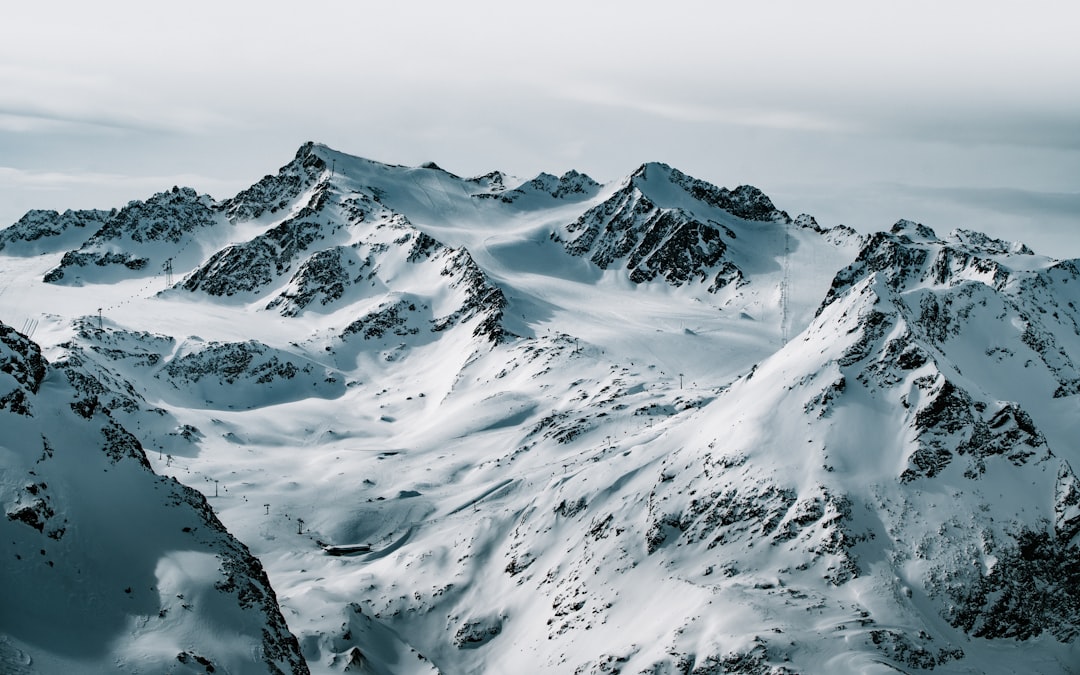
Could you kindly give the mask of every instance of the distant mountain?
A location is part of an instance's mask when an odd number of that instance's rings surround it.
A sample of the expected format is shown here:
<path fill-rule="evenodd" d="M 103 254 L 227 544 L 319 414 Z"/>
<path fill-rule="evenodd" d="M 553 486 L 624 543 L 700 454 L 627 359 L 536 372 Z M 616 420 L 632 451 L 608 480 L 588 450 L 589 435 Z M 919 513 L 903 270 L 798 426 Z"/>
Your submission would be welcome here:
<path fill-rule="evenodd" d="M 756 187 L 721 188 L 656 162 L 605 185 L 575 171 L 519 179 L 498 171 L 462 178 L 430 162 L 418 168 L 383 164 L 307 142 L 283 168 L 224 201 L 178 187 L 110 211 L 31 212 L 0 234 L 0 404 L 5 530 L 13 544 L 3 570 L 34 582 L 7 590 L 0 609 L 0 664 L 12 672 L 464 672 L 654 673 L 953 672 L 1073 672 L 1079 621 L 1080 494 L 1077 401 L 1080 390 L 1080 267 L 966 229 L 941 237 L 926 225 L 902 220 L 886 231 L 864 234 L 785 212 Z M 88 609 L 64 614 L 76 592 Z"/>

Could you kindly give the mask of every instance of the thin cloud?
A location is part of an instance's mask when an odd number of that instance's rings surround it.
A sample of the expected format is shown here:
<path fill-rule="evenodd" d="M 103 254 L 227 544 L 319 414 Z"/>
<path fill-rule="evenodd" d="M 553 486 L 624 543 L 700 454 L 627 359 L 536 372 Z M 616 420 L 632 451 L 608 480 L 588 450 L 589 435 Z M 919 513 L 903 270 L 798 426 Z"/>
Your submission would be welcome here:
<path fill-rule="evenodd" d="M 598 86 L 590 84 L 565 86 L 555 91 L 555 97 L 566 101 L 635 111 L 675 122 L 701 123 L 783 130 L 838 132 L 852 130 L 850 123 L 808 110 L 798 109 L 792 106 L 756 106 L 752 105 L 730 106 L 689 101 L 671 96 L 651 96 L 649 92 L 629 93 L 610 85 Z"/>
<path fill-rule="evenodd" d="M 1074 217 L 1080 225 L 1080 193 L 1046 192 L 1007 188 L 930 187 L 923 186 L 894 185 L 896 191 L 915 197 L 928 197 L 947 201 L 972 208 L 1026 216 Z"/>
<path fill-rule="evenodd" d="M 200 133 L 212 128 L 223 128 L 233 124 L 227 116 L 206 110 L 192 109 L 142 110 L 122 111 L 100 103 L 72 103 L 66 108 L 52 108 L 41 105 L 0 105 L 0 131 L 23 133 L 64 132 L 121 132 L 167 134 L 182 133 Z"/>
<path fill-rule="evenodd" d="M 74 188 L 99 188 L 105 190 L 122 189 L 131 191 L 140 190 L 157 192 L 174 185 L 183 186 L 198 185 L 200 190 L 220 188 L 222 194 L 237 187 L 235 182 L 202 175 L 188 173 L 168 175 L 128 175 L 116 173 L 37 171 L 0 166 L 0 188 L 45 191 L 64 191 Z"/>

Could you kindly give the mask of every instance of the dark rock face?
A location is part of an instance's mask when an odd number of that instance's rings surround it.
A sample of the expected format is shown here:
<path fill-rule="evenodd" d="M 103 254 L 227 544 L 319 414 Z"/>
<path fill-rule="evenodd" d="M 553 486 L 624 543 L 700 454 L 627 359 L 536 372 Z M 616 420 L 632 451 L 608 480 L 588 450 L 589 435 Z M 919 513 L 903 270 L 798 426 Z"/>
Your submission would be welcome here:
<path fill-rule="evenodd" d="M 342 225 L 323 222 L 318 215 L 327 198 L 327 189 L 316 191 L 308 205 L 299 211 L 296 216 L 286 220 L 247 242 L 230 246 L 217 252 L 204 264 L 188 276 L 182 283 L 182 288 L 189 291 L 201 291 L 213 296 L 231 296 L 237 293 L 258 292 L 289 271 L 297 258 L 316 242 L 327 238 Z"/>
<path fill-rule="evenodd" d="M 441 272 L 443 276 L 449 277 L 451 287 L 463 289 L 465 293 L 464 301 L 456 312 L 438 321 L 433 329 L 440 331 L 452 324 L 469 321 L 477 317 L 483 318 L 473 330 L 473 336 L 483 338 L 492 343 L 499 343 L 510 335 L 502 326 L 503 313 L 507 305 L 507 300 L 502 290 L 492 283 L 465 249 L 448 250 L 447 260 Z"/>
<path fill-rule="evenodd" d="M 121 411 L 134 412 L 145 406 L 145 401 L 129 380 L 110 365 L 100 363 L 90 357 L 82 347 L 72 342 L 64 345 L 68 351 L 64 358 L 55 364 L 56 369 L 64 375 L 76 396 L 70 404 L 73 410 L 83 417 L 90 419 L 98 412 Z"/>
<path fill-rule="evenodd" d="M 209 228 L 215 224 L 213 202 L 206 196 L 200 196 L 192 189 L 175 187 L 170 191 L 156 194 L 145 201 L 133 201 L 122 209 L 91 237 L 88 244 L 124 239 L 139 243 L 158 241 L 176 244 L 185 236 L 202 228 Z"/>
<path fill-rule="evenodd" d="M 239 193 L 234 197 L 223 202 L 222 208 L 231 222 L 240 222 L 255 219 L 267 213 L 273 214 L 285 208 L 314 184 L 327 168 L 325 162 L 316 152 L 314 143 L 308 142 L 299 149 L 293 161 L 282 167 L 277 174 L 266 176 L 249 188 Z"/>
<path fill-rule="evenodd" d="M 267 304 L 266 309 L 280 308 L 282 316 L 296 316 L 305 309 L 317 302 L 321 306 L 329 305 L 341 299 L 352 282 L 348 267 L 350 263 L 355 264 L 348 256 L 348 251 L 340 246 L 314 253 L 302 263 L 290 281 L 291 290 L 280 295 Z"/>
<path fill-rule="evenodd" d="M 715 292 L 732 284 L 739 286 L 746 282 L 743 271 L 726 257 L 730 241 L 736 238 L 735 232 L 714 221 L 700 218 L 681 206 L 662 206 L 653 193 L 683 195 L 679 197 L 665 196 L 662 201 L 677 203 L 698 203 L 703 208 L 720 209 L 743 220 L 791 223 L 790 217 L 775 208 L 767 196 L 749 185 L 727 190 L 690 177 L 663 164 L 646 164 L 637 170 L 624 187 L 604 202 L 589 210 L 567 228 L 570 239 L 564 244 L 571 255 L 587 257 L 600 268 L 607 269 L 618 264 L 625 264 L 632 282 L 643 283 L 659 277 L 676 286 L 693 282 L 710 283 L 709 292 Z"/>
<path fill-rule="evenodd" d="M 174 188 L 169 191 L 156 194 L 145 201 L 132 201 L 128 205 L 104 218 L 100 227 L 77 249 L 66 253 L 58 266 L 47 273 L 43 280 L 49 283 L 68 283 L 85 272 L 89 274 L 97 267 L 101 272 L 107 267 L 112 275 L 118 274 L 117 266 L 135 272 L 158 272 L 158 266 L 170 256 L 165 252 L 177 249 L 186 241 L 198 236 L 199 232 L 213 227 L 218 221 L 214 203 L 208 196 L 196 194 L 191 188 Z"/>
<path fill-rule="evenodd" d="M 143 270 L 149 265 L 149 259 L 129 253 L 85 253 L 73 251 L 69 251 L 62 258 L 59 266 L 47 272 L 43 279 L 47 283 L 56 283 L 62 281 L 65 277 L 65 272 L 77 268 L 86 268 L 94 265 L 98 267 L 117 266 L 122 266 L 131 271 L 138 271 Z"/>
<path fill-rule="evenodd" d="M 744 457 L 725 455 L 711 449 L 704 451 L 674 455 L 665 464 L 648 500 L 648 523 L 645 533 L 646 550 L 652 555 L 669 546 L 701 546 L 714 550 L 723 559 L 728 553 L 749 546 L 783 546 L 800 553 L 800 569 L 819 566 L 823 578 L 833 585 L 843 584 L 861 575 L 854 546 L 871 538 L 872 534 L 861 530 L 852 517 L 853 504 L 849 497 L 820 483 L 808 488 L 787 483 L 764 472 L 755 473 Z"/>
<path fill-rule="evenodd" d="M 756 187 L 745 185 L 729 190 L 689 176 L 662 163 L 650 163 L 641 166 L 631 177 L 631 183 L 640 184 L 646 180 L 666 180 L 685 191 L 690 197 L 749 221 L 765 221 L 791 222 L 786 213 L 777 210 L 769 198 Z"/>
<path fill-rule="evenodd" d="M 256 358 L 265 355 L 268 351 L 267 347 L 255 341 L 241 343 L 212 343 L 202 350 L 173 360 L 166 366 L 165 371 L 170 377 L 174 378 L 197 381 L 205 377 L 217 377 L 231 384 L 241 377 L 260 377 L 271 378 L 275 376 L 290 377 L 296 374 L 296 367 L 291 364 L 282 364 L 280 360 L 273 356 L 267 361 L 253 368 L 252 365 Z"/>
<path fill-rule="evenodd" d="M 716 272 L 713 287 L 720 288 L 743 275 L 736 269 L 723 268 L 717 274 L 715 269 L 722 260 L 727 248 L 720 228 L 712 224 L 703 223 L 681 209 L 660 209 L 645 195 L 633 190 L 619 195 L 587 212 L 569 228 L 571 233 L 578 233 L 577 237 L 566 245 L 572 255 L 586 256 L 600 268 L 606 269 L 619 262 L 625 262 L 632 280 L 638 283 L 649 281 L 659 276 L 676 286 L 695 280 L 705 282 Z"/>
<path fill-rule="evenodd" d="M 876 629 L 869 632 L 870 641 L 883 655 L 904 666 L 924 670 L 932 670 L 937 666 L 941 666 L 964 657 L 963 649 L 955 647 L 939 647 L 933 643 L 932 637 L 925 633 L 916 636 L 889 629 Z"/>
<path fill-rule="evenodd" d="M 466 249 L 451 249 L 430 235 L 418 230 L 402 215 L 385 206 L 378 188 L 362 188 L 345 194 L 327 180 L 305 184 L 311 196 L 285 220 L 252 239 L 220 250 L 182 281 L 181 288 L 219 297 L 237 296 L 259 296 L 291 274 L 284 289 L 265 306 L 293 318 L 308 310 L 331 309 L 353 292 L 365 297 L 386 293 L 381 271 L 385 265 L 399 266 L 402 256 L 409 265 L 437 265 L 448 286 L 458 292 L 461 304 L 448 314 L 430 319 L 429 331 L 440 332 L 462 323 L 474 322 L 473 335 L 495 344 L 506 336 L 501 320 L 507 303 L 503 293 L 478 266 Z M 369 339 L 394 331 L 406 322 L 404 307 L 418 304 L 414 298 L 403 303 L 390 292 L 379 310 L 348 325 L 341 336 L 362 334 Z M 310 169 L 312 182 L 321 176 L 322 165 L 312 149 L 302 148 L 298 160 L 282 169 L 280 181 L 293 186 L 297 167 Z M 580 174 L 567 175 L 560 187 L 590 184 Z M 243 198 L 250 207 L 258 195 L 254 191 Z M 414 335 L 420 328 L 411 321 L 406 334 Z M 284 192 L 292 200 L 299 194 L 290 188 Z M 498 182 L 497 175 L 485 180 Z"/>
<path fill-rule="evenodd" d="M 953 459 L 954 453 L 967 456 L 970 461 L 964 475 L 974 478 L 986 472 L 985 460 L 992 456 L 1003 456 L 1016 465 L 1022 465 L 1037 453 L 1047 455 L 1046 440 L 1035 427 L 1029 415 L 1013 402 L 1001 403 L 987 420 L 988 403 L 974 401 L 970 395 L 945 378 L 940 378 L 936 383 L 926 383 L 925 401 L 916 410 L 913 425 L 917 432 L 916 438 L 918 448 L 909 459 L 909 466 L 901 475 L 901 480 L 910 481 L 920 477 L 934 477 Z"/>
<path fill-rule="evenodd" d="M 1054 513 L 1054 531 L 1056 539 L 1064 543 L 1076 546 L 1077 535 L 1080 534 L 1080 482 L 1069 463 L 1063 460 L 1059 467 L 1055 488 Z"/>
<path fill-rule="evenodd" d="M 822 307 L 827 306 L 837 297 L 848 291 L 855 283 L 875 273 L 881 274 L 892 291 L 913 287 L 921 283 L 950 287 L 970 279 L 977 279 L 998 290 L 1004 290 L 1011 276 L 1010 270 L 997 257 L 1005 254 L 1020 245 L 962 231 L 956 232 L 950 240 L 941 240 L 929 227 L 901 219 L 889 233 L 879 232 L 871 235 L 852 264 L 837 273 Z"/>
<path fill-rule="evenodd" d="M 1060 384 L 1053 394 L 1059 398 L 1080 392 L 1080 370 L 1065 345 L 1080 333 L 1080 311 L 1064 290 L 1067 283 L 1080 280 L 1080 272 L 1072 261 L 1060 261 L 1041 269 L 1010 269 L 1010 256 L 1029 256 L 1031 251 L 1021 245 L 963 231 L 955 232 L 949 240 L 941 240 L 927 227 L 901 220 L 890 233 L 878 233 L 869 238 L 855 262 L 835 275 L 832 287 L 817 313 L 867 279 L 881 279 L 891 294 L 890 300 L 901 310 L 911 331 L 932 350 L 947 349 L 949 342 L 962 334 L 975 317 L 992 315 L 999 324 L 1009 317 L 1021 340 Z M 987 353 L 999 361 L 1021 358 L 1012 349 L 994 348 Z"/>
<path fill-rule="evenodd" d="M 0 323 L 0 373 L 13 380 L 16 385 L 26 389 L 30 393 L 36 393 L 46 373 L 47 363 L 41 354 L 40 349 L 35 343 L 8 325 Z"/>
<path fill-rule="evenodd" d="M 392 303 L 386 303 L 367 315 L 354 321 L 348 325 L 342 333 L 342 337 L 346 338 L 353 335 L 361 335 L 365 340 L 378 339 L 389 333 L 402 337 L 419 334 L 420 329 L 414 321 L 410 321 L 410 314 L 418 312 L 417 304 L 403 299 Z"/>
<path fill-rule="evenodd" d="M 490 641 L 499 635 L 502 630 L 503 617 L 486 617 L 464 621 L 455 633 L 451 643 L 459 649 L 465 649 L 476 648 Z"/>
<path fill-rule="evenodd" d="M 949 616 L 950 622 L 977 637 L 1027 640 L 1048 632 L 1061 642 L 1073 642 L 1080 633 L 1076 618 L 1080 615 L 1080 549 L 1055 537 L 1051 532 L 1024 529 L 1017 536 L 1015 542 L 997 551 L 998 561 L 989 572 L 951 591 L 956 604 Z"/>

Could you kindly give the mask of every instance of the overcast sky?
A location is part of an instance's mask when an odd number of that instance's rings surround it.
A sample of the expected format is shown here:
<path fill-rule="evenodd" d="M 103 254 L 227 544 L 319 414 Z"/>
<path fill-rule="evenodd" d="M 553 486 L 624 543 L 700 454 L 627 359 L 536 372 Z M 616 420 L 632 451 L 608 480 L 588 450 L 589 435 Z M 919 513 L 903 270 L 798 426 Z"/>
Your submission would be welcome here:
<path fill-rule="evenodd" d="M 1039 252 L 1080 258 L 1080 3 L 1043 1 L 776 2 L 551 0 L 529 3 L 462 1 L 335 2 L 331 0 L 157 3 L 111 0 L 91 3 L 63 0 L 6 6 L 0 29 L 0 227 L 32 208 L 109 208 L 181 183 L 224 198 L 287 162 L 302 142 L 315 139 L 347 153 L 409 166 L 432 160 L 461 175 L 499 169 L 524 177 L 576 168 L 604 181 L 623 177 L 644 161 L 660 160 L 718 185 L 755 184 L 791 213 L 810 212 L 824 225 L 847 224 L 865 232 L 887 228 L 900 217 L 921 221 L 943 234 L 961 226 L 1028 243 Z"/>

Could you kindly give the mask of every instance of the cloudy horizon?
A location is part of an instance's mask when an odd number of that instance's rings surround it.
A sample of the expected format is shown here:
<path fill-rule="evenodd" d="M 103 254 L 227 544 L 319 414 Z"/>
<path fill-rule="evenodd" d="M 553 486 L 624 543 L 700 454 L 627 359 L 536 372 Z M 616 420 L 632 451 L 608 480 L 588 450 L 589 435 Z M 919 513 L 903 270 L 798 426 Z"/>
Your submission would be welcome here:
<path fill-rule="evenodd" d="M 322 0 L 299 7 L 286 3 L 187 3 L 182 10 L 147 9 L 145 4 L 115 0 L 88 5 L 68 1 L 9 9 L 0 37 L 0 227 L 11 223 L 31 208 L 110 208 L 181 183 L 222 199 L 278 168 L 308 139 L 387 163 L 414 165 L 431 160 L 463 176 L 499 169 L 521 177 L 576 168 L 604 181 L 619 179 L 644 161 L 661 161 L 719 185 L 755 184 L 791 213 L 810 212 L 824 225 L 845 223 L 863 232 L 884 229 L 900 218 L 918 219 L 942 233 L 963 227 L 1025 242 L 1042 253 L 1080 258 L 1080 81 L 1080 48 L 1072 36 L 1080 11 L 1063 2 L 911 3 L 891 8 L 838 0 L 813 4 L 784 1 L 746 7 L 684 0 L 659 6 L 641 2 L 550 3 L 528 8 L 472 0 L 460 3 L 406 2 L 383 6 Z"/>

